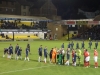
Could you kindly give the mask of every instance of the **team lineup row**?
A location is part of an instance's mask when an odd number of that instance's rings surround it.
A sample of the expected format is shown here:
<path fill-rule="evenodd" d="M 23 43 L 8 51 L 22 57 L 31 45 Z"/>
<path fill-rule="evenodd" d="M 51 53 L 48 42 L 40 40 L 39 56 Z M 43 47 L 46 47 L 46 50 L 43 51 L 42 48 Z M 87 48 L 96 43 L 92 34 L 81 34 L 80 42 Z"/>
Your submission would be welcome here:
<path fill-rule="evenodd" d="M 72 65 L 75 66 L 76 66 L 76 61 L 78 57 L 78 63 L 79 61 L 78 65 L 80 66 L 81 62 L 81 56 L 84 55 L 84 66 L 88 68 L 90 65 L 89 63 L 90 59 L 90 54 L 88 50 L 86 49 L 85 48 L 83 54 L 82 52 L 79 48 L 76 50 L 72 49 L 68 47 L 66 51 L 64 49 L 64 42 L 61 47 L 62 48 L 58 50 L 57 48 L 52 48 L 52 50 L 50 52 L 50 62 L 60 64 L 64 64 L 62 65 L 66 64 L 64 65 L 69 65 L 70 59 L 70 55 L 72 55 Z M 94 49 L 94 56 L 95 68 L 98 68 L 98 62 L 97 61 L 98 57 L 98 53 L 95 47 Z M 39 62 L 41 61 L 42 53 L 42 44 L 39 49 L 39 60 L 38 58 Z M 47 50 L 46 46 L 44 49 L 44 58 L 45 56 L 44 61 L 46 63 L 47 54 L 49 53 L 46 52 Z M 67 60 L 65 62 L 65 59 L 64 61 L 65 55 Z M 57 63 L 56 61 L 57 58 Z"/>
<path fill-rule="evenodd" d="M 90 54 L 89 53 L 87 50 L 88 49 L 84 49 L 84 53 L 82 53 L 82 52 L 78 47 L 77 45 L 76 48 L 77 46 L 77 50 L 75 50 L 72 48 L 72 44 L 69 43 L 68 46 L 67 50 L 65 52 L 64 47 L 64 43 L 62 44 L 60 49 L 54 48 L 51 49 L 50 52 L 51 53 L 48 53 L 47 49 L 46 45 L 43 52 L 43 48 L 41 44 L 38 50 L 38 52 L 39 56 L 38 61 L 41 62 L 42 53 L 44 53 L 44 62 L 46 63 L 47 62 L 47 58 L 48 54 L 49 54 L 50 60 L 50 63 L 53 63 L 69 65 L 70 56 L 72 53 L 72 65 L 75 66 L 76 66 L 76 61 L 78 57 L 78 63 L 79 61 L 78 65 L 80 65 L 81 59 L 81 55 L 84 55 L 84 65 L 85 67 L 89 67 Z M 4 48 L 4 53 L 3 57 L 5 57 L 5 54 L 7 54 L 7 58 L 11 59 L 11 58 L 13 54 L 13 46 L 10 44 L 9 48 Z M 15 48 L 15 59 L 18 60 L 19 58 L 22 59 L 21 52 L 22 54 L 22 48 L 17 44 Z M 98 66 L 97 60 L 98 58 L 98 53 L 96 49 L 97 47 L 94 49 L 94 54 L 95 68 L 99 67 Z M 29 62 L 29 57 L 28 56 L 30 52 L 30 44 L 27 44 L 27 46 L 25 51 L 26 57 L 25 55 L 25 60 L 28 60 Z M 67 60 L 65 62 L 65 56 Z M 82 48 L 84 48 L 84 47 L 83 45 Z M 83 41 L 82 43 L 84 43 Z"/>
<path fill-rule="evenodd" d="M 4 52 L 3 56 L 4 58 L 7 53 L 7 58 L 11 59 L 12 58 L 14 53 L 13 48 L 14 47 L 10 44 L 10 45 L 8 48 L 4 48 Z M 22 48 L 18 46 L 20 45 L 17 44 L 15 48 L 15 59 L 18 60 L 19 58 L 22 59 L 22 55 L 21 57 L 22 52 Z M 29 58 L 28 55 L 30 51 L 30 44 L 27 44 L 27 46 L 25 52 L 26 55 L 25 60 L 27 59 L 29 62 Z"/>

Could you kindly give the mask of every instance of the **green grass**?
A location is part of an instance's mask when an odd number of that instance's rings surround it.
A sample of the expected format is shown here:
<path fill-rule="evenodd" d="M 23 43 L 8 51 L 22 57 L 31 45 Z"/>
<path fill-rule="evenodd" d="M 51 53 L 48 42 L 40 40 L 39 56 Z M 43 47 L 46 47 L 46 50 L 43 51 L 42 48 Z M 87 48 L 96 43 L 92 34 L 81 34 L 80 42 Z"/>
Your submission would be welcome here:
<path fill-rule="evenodd" d="M 43 47 L 47 46 L 48 48 L 48 52 L 52 49 L 50 48 L 57 46 L 55 47 L 60 48 L 62 43 L 65 43 L 65 47 L 67 48 L 68 41 L 31 41 L 27 42 L 21 41 L 22 42 L 18 41 L 18 42 L 17 41 L 13 42 L 0 42 L 0 75 L 100 75 L 99 70 L 100 72 L 100 68 L 95 69 L 94 66 L 93 54 L 94 42 L 93 43 L 92 50 L 89 50 L 88 48 L 88 43 L 89 42 L 85 41 L 85 46 L 89 51 L 91 56 L 90 65 L 90 67 L 88 68 L 84 68 L 83 65 L 83 55 L 81 61 L 82 61 L 81 64 L 80 68 L 78 65 L 77 67 L 69 66 L 58 65 L 50 64 L 49 61 L 49 56 L 47 60 L 48 60 L 48 63 L 44 64 L 43 62 L 37 62 L 38 56 L 38 47 L 41 45 L 43 45 Z M 5 57 L 5 58 L 2 57 L 3 53 L 3 49 L 9 47 L 9 44 L 11 44 L 15 47 L 17 43 L 21 46 L 19 47 L 22 47 L 23 50 L 22 53 L 23 60 L 17 60 L 13 59 L 9 60 Z M 31 48 L 31 52 L 32 54 L 28 56 L 30 57 L 30 61 L 28 62 L 29 61 L 24 61 L 25 53 L 25 48 L 28 42 L 29 44 L 30 42 Z M 98 47 L 98 51 L 100 54 L 100 47 Z M 100 60 L 97 61 L 100 63 Z M 81 46 L 81 42 L 79 42 L 80 44 Z M 73 42 L 76 43 L 76 41 Z M 43 57 L 42 58 L 43 60 Z"/>

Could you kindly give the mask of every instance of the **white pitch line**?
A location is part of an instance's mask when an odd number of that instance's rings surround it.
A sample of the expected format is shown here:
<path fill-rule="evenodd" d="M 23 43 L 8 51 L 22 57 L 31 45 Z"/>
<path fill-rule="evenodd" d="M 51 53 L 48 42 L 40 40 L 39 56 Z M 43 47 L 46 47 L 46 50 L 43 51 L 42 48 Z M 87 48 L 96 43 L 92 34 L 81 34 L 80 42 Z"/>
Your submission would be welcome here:
<path fill-rule="evenodd" d="M 24 71 L 28 70 L 32 70 L 42 68 L 53 66 L 54 66 L 56 65 L 51 65 L 49 66 L 44 66 L 31 68 L 19 70 L 11 71 L 5 72 L 1 72 L 0 75 L 5 74 L 11 73 Z"/>

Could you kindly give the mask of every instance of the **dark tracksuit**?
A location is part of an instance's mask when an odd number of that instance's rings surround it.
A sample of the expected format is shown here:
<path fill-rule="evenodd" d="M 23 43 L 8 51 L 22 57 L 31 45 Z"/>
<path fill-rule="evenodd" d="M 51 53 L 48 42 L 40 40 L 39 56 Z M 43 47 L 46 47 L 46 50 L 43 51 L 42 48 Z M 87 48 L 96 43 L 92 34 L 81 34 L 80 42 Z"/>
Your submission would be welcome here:
<path fill-rule="evenodd" d="M 91 49 L 92 43 L 90 40 L 89 45 L 90 50 Z"/>

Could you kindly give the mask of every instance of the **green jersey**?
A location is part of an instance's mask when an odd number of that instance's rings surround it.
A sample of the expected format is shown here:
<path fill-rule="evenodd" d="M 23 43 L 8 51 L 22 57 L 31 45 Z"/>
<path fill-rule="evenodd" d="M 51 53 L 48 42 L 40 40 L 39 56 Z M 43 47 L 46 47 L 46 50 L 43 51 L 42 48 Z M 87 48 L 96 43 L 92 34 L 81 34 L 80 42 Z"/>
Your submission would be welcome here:
<path fill-rule="evenodd" d="M 78 50 L 78 54 L 77 52 L 78 56 L 80 56 L 82 55 L 82 51 L 80 50 Z"/>

